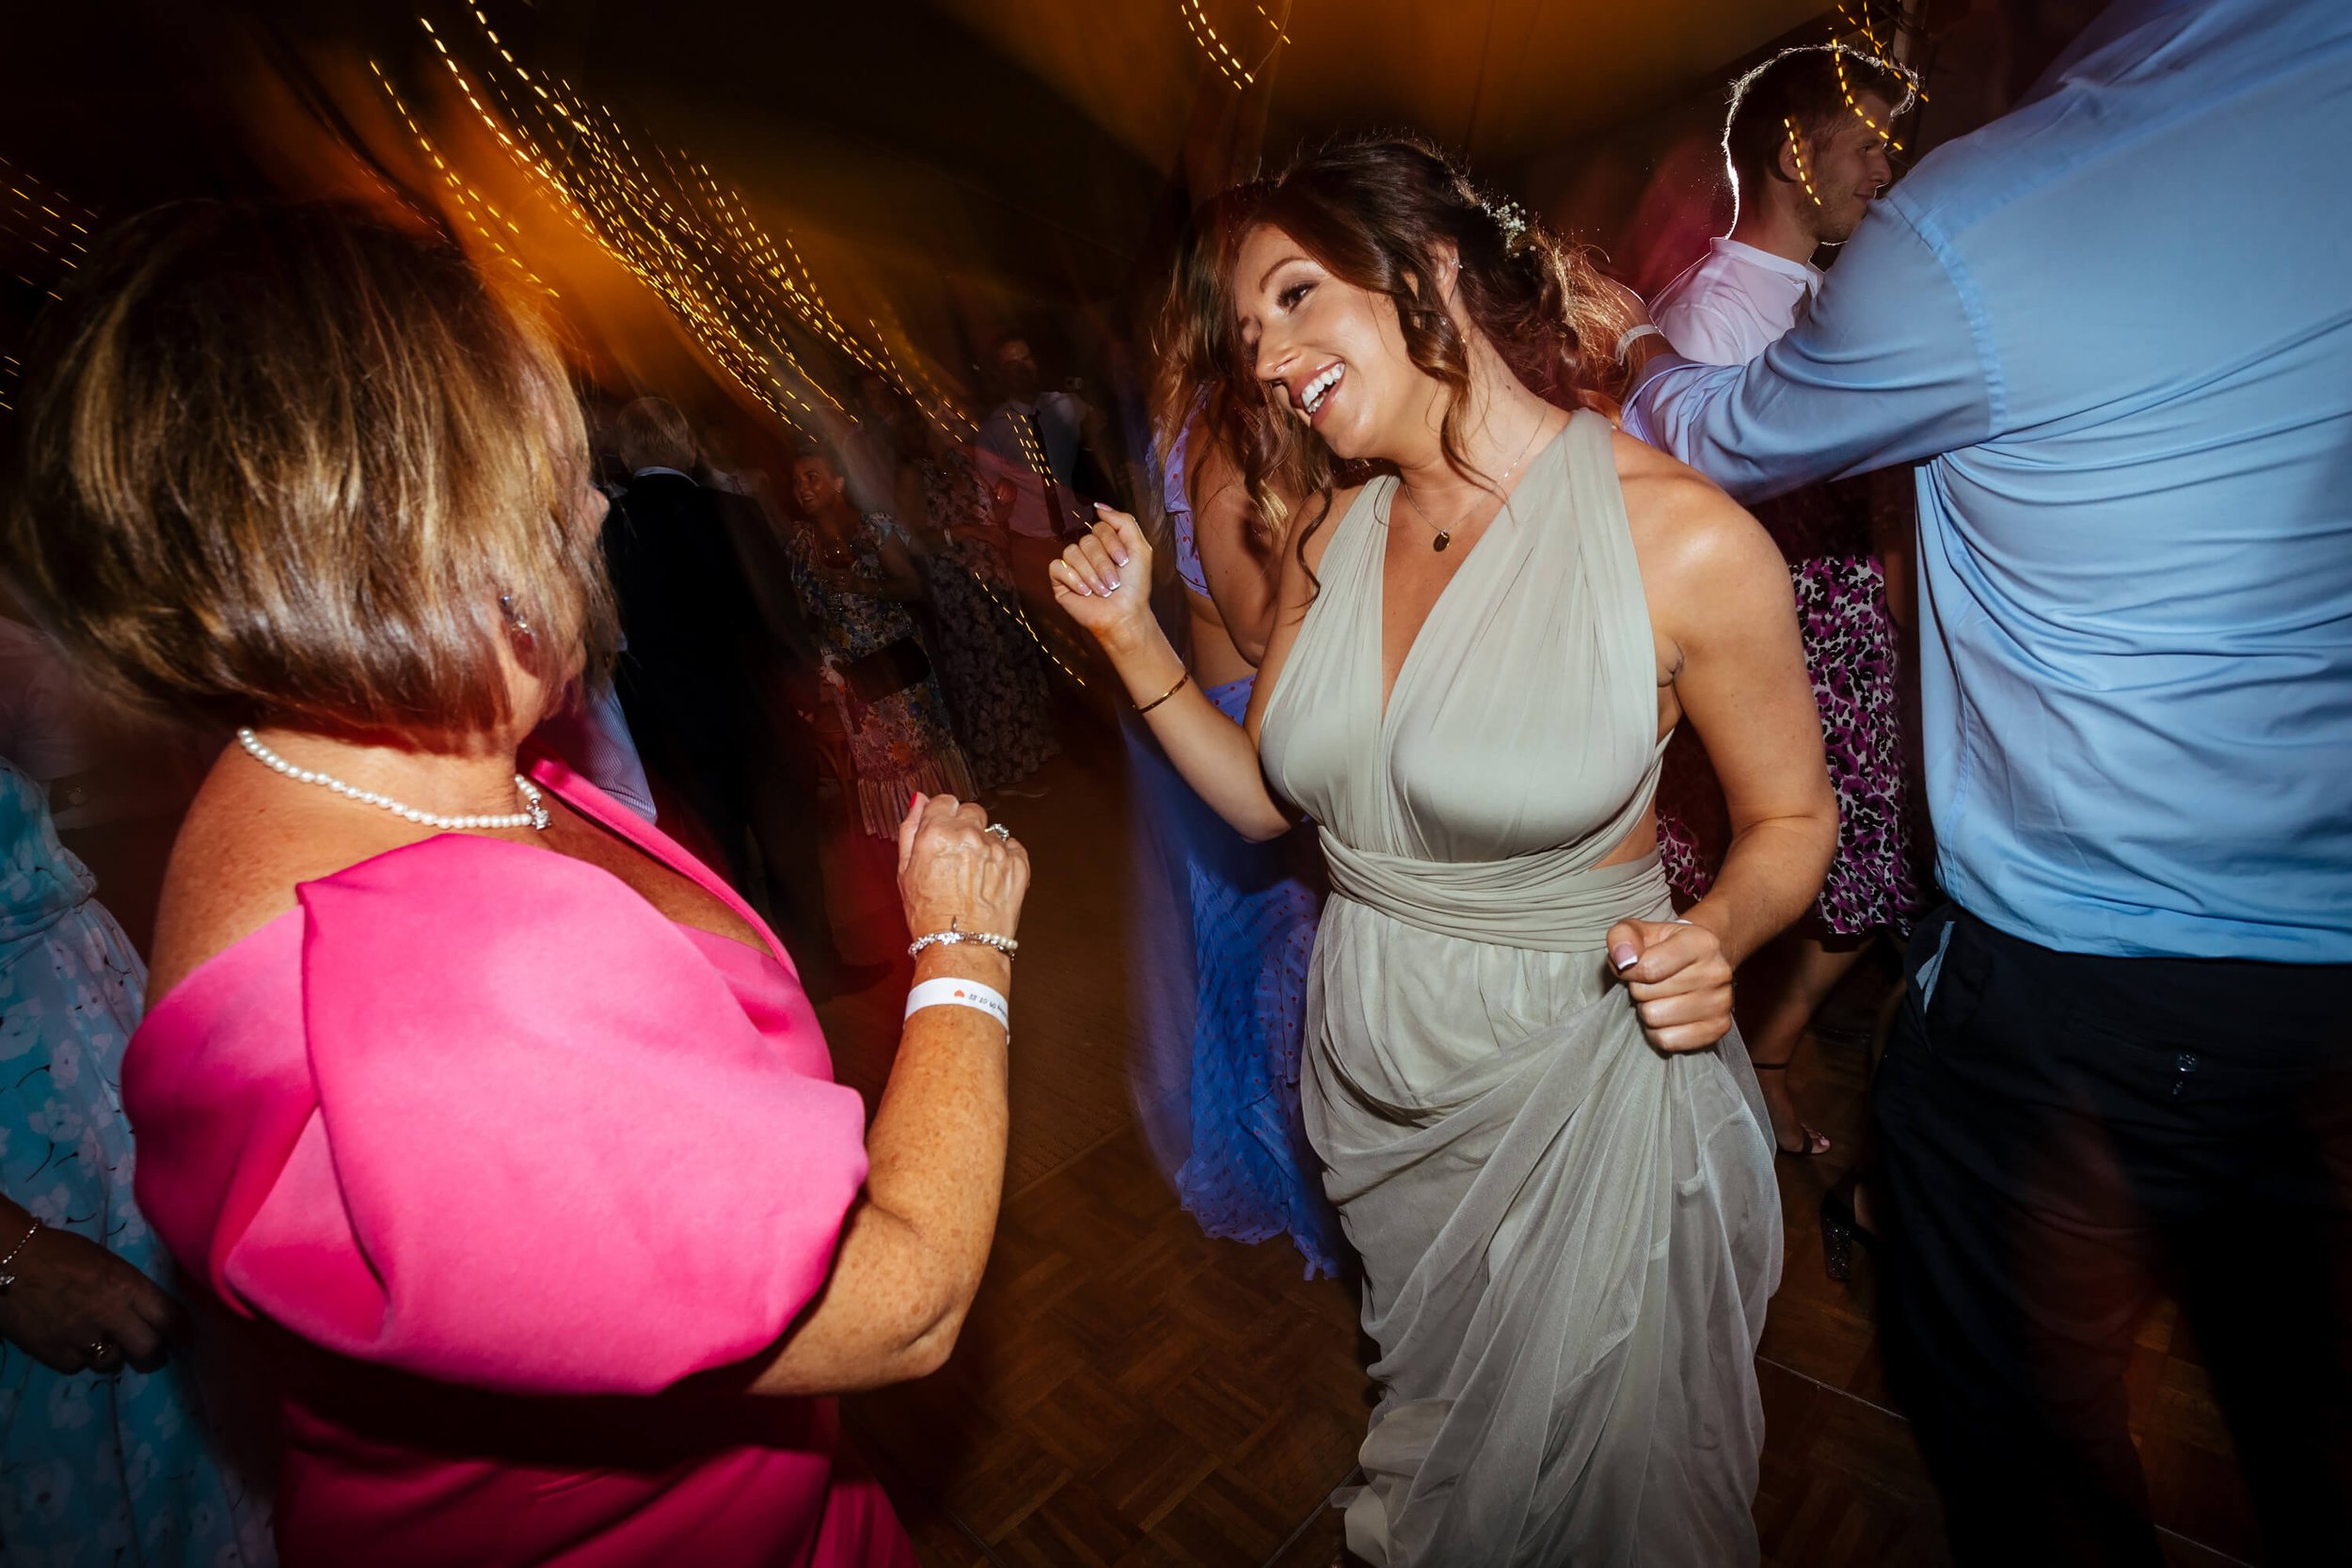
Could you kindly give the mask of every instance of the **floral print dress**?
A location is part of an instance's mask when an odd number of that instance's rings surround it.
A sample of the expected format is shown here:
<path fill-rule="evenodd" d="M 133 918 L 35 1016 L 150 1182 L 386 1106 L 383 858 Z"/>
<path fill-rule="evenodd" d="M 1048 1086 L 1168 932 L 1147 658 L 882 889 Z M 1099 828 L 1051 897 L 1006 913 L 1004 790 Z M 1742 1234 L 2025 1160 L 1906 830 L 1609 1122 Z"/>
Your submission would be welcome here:
<path fill-rule="evenodd" d="M 967 762 L 953 736 L 935 671 L 919 682 L 868 704 L 831 685 L 847 733 L 860 822 L 867 834 L 894 838 L 913 793 L 949 793 L 967 799 L 977 793 Z M 914 618 L 905 603 L 840 589 L 825 579 L 812 531 L 803 528 L 787 543 L 791 578 L 830 670 L 844 665 L 916 633 Z M 866 577 L 882 576 L 880 541 L 898 525 L 884 514 L 864 515 L 851 545 L 854 572 Z"/>
<path fill-rule="evenodd" d="M 170 1291 L 169 1260 L 133 1199 L 133 1144 L 119 1088 L 125 1047 L 142 1014 L 146 969 L 114 918 L 93 899 L 94 879 L 56 837 L 40 787 L 12 764 L 0 759 L 0 1188 L 44 1225 L 100 1243 Z M 72 1568 L 139 1564 L 248 1568 L 276 1561 L 266 1513 L 218 1463 L 193 1381 L 177 1360 L 151 1371 L 56 1373 L 0 1338 L 0 1560 L 15 1568 Z"/>
<path fill-rule="evenodd" d="M 1899 635 L 1887 606 L 1883 570 L 1870 548 L 1871 489 L 1862 482 L 1808 487 L 1755 509 L 1789 562 L 1806 662 L 1821 721 L 1828 768 L 1840 808 L 1837 849 L 1809 921 L 1816 933 L 1855 937 L 1885 927 L 1904 936 L 1925 904 L 1929 836 L 1908 767 Z M 1731 836 L 1720 785 L 1689 725 L 1671 740 L 1659 791 L 1661 858 L 1678 907 L 1687 908 L 1707 894 Z"/>

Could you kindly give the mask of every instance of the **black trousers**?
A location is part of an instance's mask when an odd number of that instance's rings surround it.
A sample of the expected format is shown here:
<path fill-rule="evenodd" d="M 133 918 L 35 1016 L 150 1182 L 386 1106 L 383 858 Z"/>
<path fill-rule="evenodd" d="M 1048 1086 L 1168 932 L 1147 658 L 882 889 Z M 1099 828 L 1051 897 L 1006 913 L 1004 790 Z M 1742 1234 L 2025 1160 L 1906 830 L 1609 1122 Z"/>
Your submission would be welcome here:
<path fill-rule="evenodd" d="M 2173 1290 L 2208 1367 L 2256 1504 L 2267 1564 L 2352 1563 L 2352 967 L 2072 955 L 2041 948 L 1949 907 L 1922 926 L 1910 949 L 1908 995 L 1872 1095 L 1887 1205 L 1881 1315 L 1890 1376 L 1941 1491 L 1961 1563 L 2159 1564 L 2147 1483 L 2126 1426 L 2125 1364 L 2154 1290 Z"/>

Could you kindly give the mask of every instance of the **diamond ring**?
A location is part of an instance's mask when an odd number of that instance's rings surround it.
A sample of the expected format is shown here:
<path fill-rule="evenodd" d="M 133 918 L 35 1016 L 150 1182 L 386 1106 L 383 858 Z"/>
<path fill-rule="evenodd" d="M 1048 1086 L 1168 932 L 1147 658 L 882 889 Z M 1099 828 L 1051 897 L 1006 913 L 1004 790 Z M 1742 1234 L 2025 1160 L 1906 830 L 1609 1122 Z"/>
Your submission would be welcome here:
<path fill-rule="evenodd" d="M 1009 844 L 1012 836 L 1010 830 L 1001 823 L 994 823 L 988 826 L 984 831 L 988 833 L 997 837 L 1002 842 Z"/>

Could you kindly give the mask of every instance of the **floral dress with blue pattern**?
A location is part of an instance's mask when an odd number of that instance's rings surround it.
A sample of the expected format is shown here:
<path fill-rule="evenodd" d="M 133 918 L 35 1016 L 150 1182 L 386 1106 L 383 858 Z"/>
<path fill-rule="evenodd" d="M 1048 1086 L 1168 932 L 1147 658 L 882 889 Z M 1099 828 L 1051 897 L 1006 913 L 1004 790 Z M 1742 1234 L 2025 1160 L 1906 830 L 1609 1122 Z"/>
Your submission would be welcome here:
<path fill-rule="evenodd" d="M 120 1070 L 128 1037 L 141 1019 L 147 971 L 119 925 L 92 897 L 95 879 L 58 841 L 40 785 L 0 758 L 0 1189 L 45 1226 L 96 1241 L 171 1291 L 168 1259 L 133 1200 L 133 1137 L 120 1102 Z M 127 1367 L 115 1375 L 56 1373 L 0 1338 L 0 1560 L 14 1568 L 150 1565 L 255 1568 L 277 1560 L 265 1511 L 218 1461 L 193 1382 L 176 1359 L 149 1373 Z"/>

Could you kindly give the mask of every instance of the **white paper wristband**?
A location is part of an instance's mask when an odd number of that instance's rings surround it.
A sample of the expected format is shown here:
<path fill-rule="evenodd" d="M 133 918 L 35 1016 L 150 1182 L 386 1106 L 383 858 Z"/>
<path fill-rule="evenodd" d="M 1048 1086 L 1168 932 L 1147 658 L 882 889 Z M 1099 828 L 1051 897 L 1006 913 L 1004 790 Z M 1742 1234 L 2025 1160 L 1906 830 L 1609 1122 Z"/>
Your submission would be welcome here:
<path fill-rule="evenodd" d="M 910 990 L 905 1014 L 910 1020 L 915 1012 L 934 1006 L 956 1006 L 969 1007 L 986 1014 L 1009 1032 L 1009 1006 L 1006 998 L 993 988 L 975 981 L 943 976 L 920 982 Z"/>

